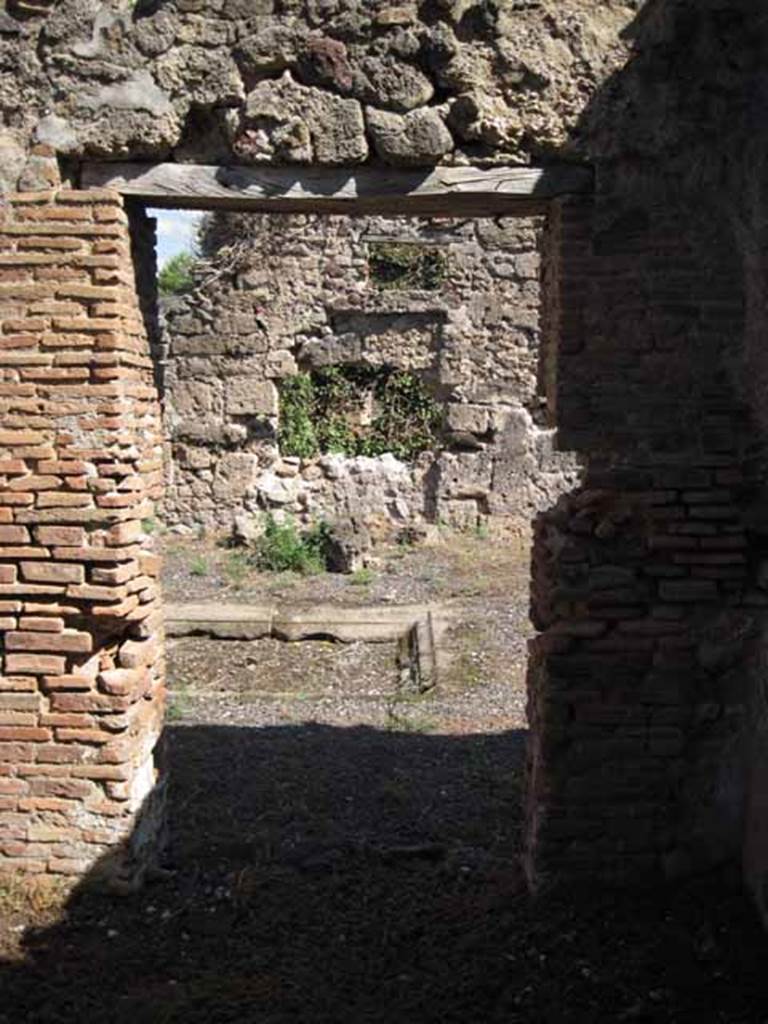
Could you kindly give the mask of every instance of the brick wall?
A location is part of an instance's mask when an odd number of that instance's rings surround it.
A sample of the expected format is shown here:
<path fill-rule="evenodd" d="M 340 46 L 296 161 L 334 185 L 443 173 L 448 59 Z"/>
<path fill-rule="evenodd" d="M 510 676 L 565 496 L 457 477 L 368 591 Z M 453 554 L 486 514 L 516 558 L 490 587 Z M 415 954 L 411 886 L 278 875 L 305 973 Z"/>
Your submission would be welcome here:
<path fill-rule="evenodd" d="M 582 454 L 584 482 L 536 520 L 531 607 L 539 636 L 532 642 L 529 669 L 530 740 L 528 803 L 528 871 L 539 881 L 576 875 L 630 883 L 689 872 L 740 856 L 748 794 L 753 679 L 748 669 L 768 596 L 748 515 L 765 464 L 754 457 L 760 441 L 738 391 L 744 306 L 731 241 L 714 202 L 696 194 L 699 211 L 658 201 L 653 188 L 630 181 L 590 203 L 560 203 L 550 220 L 552 247 L 560 256 L 550 261 L 548 322 L 554 339 L 547 368 L 548 394 L 561 445 Z"/>
<path fill-rule="evenodd" d="M 163 701 L 162 623 L 157 556 L 147 549 L 141 525 L 162 489 L 161 440 L 151 361 L 135 292 L 126 215 L 116 194 L 64 191 L 14 194 L 0 209 L 0 605 L 4 670 L 0 683 L 0 869 L 79 874 L 98 865 L 126 881 L 149 849 L 160 810 L 153 755 L 161 724 Z"/>

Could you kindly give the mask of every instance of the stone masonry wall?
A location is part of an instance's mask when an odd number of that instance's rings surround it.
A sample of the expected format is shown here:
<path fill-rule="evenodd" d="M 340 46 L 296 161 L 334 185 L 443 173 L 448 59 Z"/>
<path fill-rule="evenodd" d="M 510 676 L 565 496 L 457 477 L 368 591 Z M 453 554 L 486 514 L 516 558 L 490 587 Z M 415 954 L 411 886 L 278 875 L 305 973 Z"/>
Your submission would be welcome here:
<path fill-rule="evenodd" d="M 349 166 L 370 162 L 409 167 L 472 161 L 524 164 L 584 152 L 576 131 L 585 102 L 626 58 L 629 46 L 620 34 L 634 16 L 638 0 L 603 0 L 599 5 L 578 0 L 402 0 L 226 0 L 128 3 L 124 0 L 6 0 L 0 20 L 0 189 L 32 187 L 49 173 L 47 162 L 55 151 L 73 171 L 81 158 L 178 160 L 184 162 Z"/>
<path fill-rule="evenodd" d="M 83 159 L 238 163 L 319 167 L 531 164 L 580 159 L 596 170 L 593 203 L 556 209 L 548 222 L 544 374 L 561 450 L 575 452 L 585 465 L 582 481 L 539 518 L 534 553 L 534 616 L 540 635 L 532 647 L 528 861 L 537 882 L 568 878 L 652 880 L 741 856 L 757 902 L 768 908 L 768 856 L 765 686 L 766 420 L 766 292 L 768 16 L 763 0 L 476 0 L 404 0 L 226 0 L 128 4 L 121 0 L 9 0 L 0 13 L 0 172 L 2 193 L 78 182 Z M 25 803 L 38 748 L 65 741 L 41 721 L 32 736 L 6 753 L 12 810 L 4 859 L 24 856 L 38 809 Z M 11 277 L 10 317 L 49 326 L 46 314 L 31 314 L 20 286 L 39 282 Z M 28 488 L 33 504 L 10 506 L 10 525 L 27 530 L 49 501 Z M 10 410 L 8 430 L 43 431 L 36 408 Z M 25 669 L 23 690 L 47 702 L 46 678 Z M 26 587 L 27 573 L 11 545 L 2 570 Z M 22 333 L 48 358 L 40 333 L 64 342 L 66 326 Z M 83 629 L 97 650 L 106 644 L 86 601 Z M 86 779 L 81 800 L 105 791 L 108 784 Z M 12 386 L 55 387 L 22 375 L 23 363 Z M 61 479 L 47 494 L 70 494 L 65 474 L 39 471 Z M 35 702 L 36 711 L 11 708 L 11 714 L 66 714 Z M 132 434 L 131 411 L 107 416 Z M 69 762 L 41 778 L 73 777 Z M 113 617 L 117 637 L 137 628 Z M 59 513 L 54 505 L 54 525 L 79 526 Z M 81 709 L 100 725 L 111 716 Z M 87 360 L 94 386 L 101 368 Z"/>
<path fill-rule="evenodd" d="M 542 399 L 538 392 L 540 219 L 433 220 L 326 217 L 218 217 L 216 237 L 230 242 L 197 271 L 202 285 L 191 296 L 167 301 L 165 318 L 164 407 L 170 454 L 164 516 L 167 522 L 229 527 L 239 513 L 280 509 L 306 521 L 355 517 L 375 536 L 428 521 L 467 529 L 483 523 L 523 527 L 575 480 L 575 465 L 552 450 L 552 431 L 541 428 Z M 284 459 L 279 451 L 280 383 L 298 371 L 342 365 L 388 367 L 417 374 L 444 412 L 444 425 L 437 447 L 407 463 L 388 455 L 376 457 L 332 455 Z M 369 261 L 380 243 L 394 242 L 438 253 L 444 276 L 435 290 L 381 288 L 371 276 Z"/>
<path fill-rule="evenodd" d="M 54 190 L 14 195 L 0 210 L 0 559 L 3 671 L 0 681 L 0 869 L 81 875 L 94 868 L 125 884 L 136 878 L 151 852 L 160 813 L 160 793 L 152 757 L 161 726 L 163 703 L 162 619 L 157 582 L 159 559 L 146 548 L 140 522 L 162 490 L 161 440 L 151 364 L 135 295 L 126 217 L 116 194 Z"/>

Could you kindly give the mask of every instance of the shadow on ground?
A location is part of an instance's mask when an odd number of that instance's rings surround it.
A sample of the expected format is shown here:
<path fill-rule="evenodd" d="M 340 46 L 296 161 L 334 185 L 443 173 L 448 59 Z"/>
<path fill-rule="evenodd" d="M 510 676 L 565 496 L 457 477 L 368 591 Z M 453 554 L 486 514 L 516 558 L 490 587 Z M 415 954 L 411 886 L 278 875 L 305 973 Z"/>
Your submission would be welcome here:
<path fill-rule="evenodd" d="M 531 901 L 522 883 L 518 862 L 524 732 L 443 737 L 310 724 L 279 728 L 169 727 L 168 754 L 171 770 L 169 863 L 175 874 L 130 897 L 107 897 L 82 889 L 73 895 L 62 916 L 24 933 L 20 960 L 0 962 L 0 1022 L 70 1022 L 314 1024 L 609 1021 L 761 1021 L 761 973 L 767 946 L 748 907 L 726 876 L 710 877 L 678 890 L 632 897 L 610 894 Z"/>

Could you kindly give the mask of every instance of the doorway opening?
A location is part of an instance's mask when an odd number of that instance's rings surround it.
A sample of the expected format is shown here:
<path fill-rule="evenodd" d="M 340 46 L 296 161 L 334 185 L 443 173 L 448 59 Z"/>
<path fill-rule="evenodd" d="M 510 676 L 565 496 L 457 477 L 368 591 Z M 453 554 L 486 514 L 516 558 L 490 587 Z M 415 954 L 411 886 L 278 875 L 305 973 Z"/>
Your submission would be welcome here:
<path fill-rule="evenodd" d="M 257 773 L 241 758 L 231 786 L 250 806 L 239 805 L 249 858 L 265 834 L 255 820 L 265 815 L 283 861 L 319 830 L 335 852 L 357 842 L 391 850 L 440 847 L 439 856 L 499 861 L 517 873 L 522 827 L 531 519 L 576 484 L 577 462 L 556 451 L 547 413 L 541 318 L 546 223 L 545 216 L 422 216 L 212 212 L 186 215 L 131 206 L 136 265 L 153 265 L 154 236 L 167 261 L 159 268 L 160 296 L 143 289 L 164 415 L 167 496 L 148 528 L 165 557 L 165 592 L 169 605 L 170 764 L 179 790 L 195 785 L 175 750 L 188 752 L 193 738 L 219 728 L 246 730 Z M 318 805 L 304 804 L 295 829 L 282 817 L 296 809 L 264 803 L 270 729 L 289 729 L 297 738 L 319 727 L 361 739 L 354 763 L 338 764 L 338 784 Z M 174 855 L 227 875 L 254 864 L 232 865 L 230 838 L 177 820 Z M 443 758 L 459 739 L 477 751 L 464 764 L 461 787 Z M 168 262 L 168 235 L 181 231 L 196 242 Z M 301 557 L 319 536 L 320 564 Z M 321 775 L 333 765 L 317 765 L 309 774 Z M 427 792 L 415 779 L 432 779 Z"/>

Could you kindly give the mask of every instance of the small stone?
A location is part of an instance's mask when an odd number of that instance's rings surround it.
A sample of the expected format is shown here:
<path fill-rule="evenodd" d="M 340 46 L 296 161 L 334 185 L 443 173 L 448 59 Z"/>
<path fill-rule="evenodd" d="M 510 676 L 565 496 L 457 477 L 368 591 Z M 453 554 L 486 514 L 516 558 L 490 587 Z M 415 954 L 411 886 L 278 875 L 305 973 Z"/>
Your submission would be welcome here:
<path fill-rule="evenodd" d="M 339 521 L 330 525 L 326 556 L 329 570 L 334 572 L 351 573 L 363 568 L 365 563 L 364 559 L 366 552 L 371 548 L 371 538 L 367 529 L 353 519 L 348 521 Z"/>
<path fill-rule="evenodd" d="M 17 138 L 9 132 L 0 132 L 0 194 L 16 191 L 19 177 L 24 169 L 27 158 L 25 149 Z"/>
<path fill-rule="evenodd" d="M 332 455 L 328 455 L 321 458 L 319 465 L 328 479 L 335 480 L 339 479 L 342 475 L 342 465 L 344 461 L 343 457 Z"/>
<path fill-rule="evenodd" d="M 44 117 L 39 121 L 35 130 L 35 138 L 40 143 L 48 144 L 58 153 L 66 154 L 76 152 L 78 147 L 78 138 L 70 123 L 64 118 L 54 114 L 50 114 Z"/>
<path fill-rule="evenodd" d="M 21 25 L 14 19 L 4 11 L 0 11 L 0 35 L 18 35 L 21 31 Z"/>
<path fill-rule="evenodd" d="M 42 191 L 47 189 L 60 187 L 61 181 L 58 162 L 54 156 L 33 152 L 27 160 L 18 182 L 18 188 L 22 191 Z"/>
<path fill-rule="evenodd" d="M 352 95 L 374 107 L 387 109 L 403 113 L 422 107 L 431 100 L 434 94 L 434 85 L 419 69 L 408 63 L 393 57 L 370 57 L 365 58 L 355 69 L 351 89 Z"/>
<path fill-rule="evenodd" d="M 379 25 L 384 27 L 410 25 L 416 21 L 417 15 L 416 11 L 412 7 L 404 6 L 387 7 L 374 15 L 374 22 Z"/>
<path fill-rule="evenodd" d="M 265 374 L 272 378 L 283 378 L 293 376 L 298 372 L 298 368 L 295 357 L 289 351 L 279 350 L 269 354 L 265 361 Z"/>

